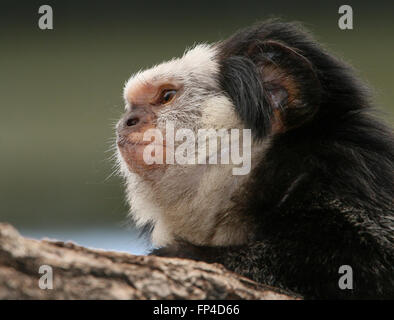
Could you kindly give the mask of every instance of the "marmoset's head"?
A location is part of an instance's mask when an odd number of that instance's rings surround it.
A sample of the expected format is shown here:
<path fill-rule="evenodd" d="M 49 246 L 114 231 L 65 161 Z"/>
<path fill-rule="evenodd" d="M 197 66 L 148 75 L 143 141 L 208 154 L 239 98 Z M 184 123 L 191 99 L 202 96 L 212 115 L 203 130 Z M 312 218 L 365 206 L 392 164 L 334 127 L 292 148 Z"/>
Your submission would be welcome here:
<path fill-rule="evenodd" d="M 320 96 L 320 85 L 312 65 L 303 53 L 288 44 L 270 37 L 271 31 L 258 26 L 237 33 L 227 40 L 210 45 L 200 44 L 189 50 L 180 58 L 173 59 L 133 75 L 127 82 L 124 89 L 125 113 L 117 125 L 117 141 L 120 167 L 127 184 L 127 194 L 133 217 L 138 225 L 152 224 L 153 228 L 152 238 L 156 245 L 166 245 L 176 238 L 182 238 L 198 244 L 238 244 L 247 240 L 248 222 L 236 224 L 246 218 L 230 213 L 236 195 L 253 173 L 253 168 L 264 160 L 264 155 L 272 140 L 276 136 L 298 127 L 312 118 L 318 108 Z"/>

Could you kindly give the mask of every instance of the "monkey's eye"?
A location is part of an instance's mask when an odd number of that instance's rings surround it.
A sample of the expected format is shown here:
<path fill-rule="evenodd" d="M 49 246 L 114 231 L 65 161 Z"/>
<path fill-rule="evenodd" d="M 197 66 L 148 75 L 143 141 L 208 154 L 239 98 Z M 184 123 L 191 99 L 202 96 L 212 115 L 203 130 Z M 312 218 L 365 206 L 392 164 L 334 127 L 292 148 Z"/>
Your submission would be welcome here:
<path fill-rule="evenodd" d="M 164 89 L 160 94 L 158 101 L 159 104 L 166 104 L 173 100 L 177 92 L 175 89 Z"/>

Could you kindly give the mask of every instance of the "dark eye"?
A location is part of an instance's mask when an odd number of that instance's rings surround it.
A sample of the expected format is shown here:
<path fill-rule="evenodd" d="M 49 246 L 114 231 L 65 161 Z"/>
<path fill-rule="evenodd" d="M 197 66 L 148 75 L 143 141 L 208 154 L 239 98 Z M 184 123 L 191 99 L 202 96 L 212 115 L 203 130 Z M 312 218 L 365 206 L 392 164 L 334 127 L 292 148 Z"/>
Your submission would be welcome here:
<path fill-rule="evenodd" d="M 163 90 L 161 93 L 159 101 L 160 104 L 164 104 L 168 103 L 173 100 L 177 92 L 176 90 L 172 89 L 165 89 L 167 90 Z"/>

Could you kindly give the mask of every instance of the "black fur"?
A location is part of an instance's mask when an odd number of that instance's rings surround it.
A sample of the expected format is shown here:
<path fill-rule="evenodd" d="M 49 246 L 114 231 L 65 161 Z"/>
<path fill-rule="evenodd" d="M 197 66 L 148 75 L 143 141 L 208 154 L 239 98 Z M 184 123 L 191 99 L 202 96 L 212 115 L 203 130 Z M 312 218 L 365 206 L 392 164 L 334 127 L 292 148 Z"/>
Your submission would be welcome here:
<path fill-rule="evenodd" d="M 366 88 L 353 76 L 353 72 L 347 65 L 328 54 L 296 24 L 270 21 L 242 31 L 220 44 L 221 52 L 222 71 L 220 80 L 222 87 L 233 101 L 241 117 L 259 140 L 271 133 L 274 107 L 267 97 L 265 84 L 259 73 L 266 60 L 272 60 L 298 83 L 300 94 L 298 105 L 291 107 L 284 105 L 280 107 L 285 129 L 274 135 L 272 145 L 264 159 L 250 175 L 250 181 L 239 194 L 239 204 L 233 210 L 240 210 L 251 217 L 258 227 L 248 244 L 236 247 L 200 247 L 184 243 L 152 251 L 155 255 L 179 256 L 212 262 L 220 262 L 230 269 L 260 282 L 302 294 L 306 298 L 377 298 L 394 299 L 394 207 L 393 203 L 394 183 L 394 141 L 392 131 L 371 115 L 371 108 Z M 341 290 L 338 285 L 339 276 L 338 270 L 341 265 L 349 265 L 353 268 L 354 290 Z M 299 58 L 299 63 L 287 63 L 280 55 L 287 55 L 286 50 L 294 51 L 295 56 L 289 58 L 289 62 Z M 264 48 L 267 41 L 279 44 L 270 56 Z"/>
<path fill-rule="evenodd" d="M 221 77 L 222 88 L 229 94 L 233 101 L 241 118 L 245 123 L 247 128 L 253 128 L 253 133 L 260 137 L 266 136 L 270 131 L 271 127 L 272 109 L 267 102 L 265 97 L 261 78 L 254 63 L 248 58 L 241 56 L 233 56 L 224 59 L 222 63 Z"/>

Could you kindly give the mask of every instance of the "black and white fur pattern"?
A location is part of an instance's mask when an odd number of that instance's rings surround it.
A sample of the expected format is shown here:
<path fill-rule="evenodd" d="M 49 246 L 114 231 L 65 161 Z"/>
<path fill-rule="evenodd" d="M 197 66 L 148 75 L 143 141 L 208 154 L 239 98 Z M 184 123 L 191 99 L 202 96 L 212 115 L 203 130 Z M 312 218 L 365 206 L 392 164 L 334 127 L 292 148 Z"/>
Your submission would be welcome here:
<path fill-rule="evenodd" d="M 171 107 L 163 109 L 157 121 L 158 128 L 163 127 L 169 119 L 182 128 L 251 128 L 253 136 L 252 155 L 252 171 L 246 176 L 231 175 L 231 166 L 222 165 L 170 166 L 162 173 L 149 181 L 130 171 L 120 155 L 119 161 L 127 187 L 127 198 L 131 207 L 131 214 L 137 226 L 152 225 L 152 241 L 157 248 L 151 254 L 163 256 L 174 256 L 221 263 L 229 269 L 263 283 L 299 293 L 306 298 L 394 298 L 394 210 L 393 202 L 394 180 L 394 143 L 392 131 L 372 116 L 368 92 L 347 65 L 330 55 L 296 24 L 269 21 L 241 31 L 227 40 L 211 45 L 199 45 L 188 51 L 183 56 L 134 75 L 125 85 L 125 93 L 138 82 L 164 78 L 182 83 L 186 89 Z M 353 268 L 354 290 L 341 290 L 338 286 L 340 265 L 349 265 Z"/>

